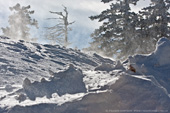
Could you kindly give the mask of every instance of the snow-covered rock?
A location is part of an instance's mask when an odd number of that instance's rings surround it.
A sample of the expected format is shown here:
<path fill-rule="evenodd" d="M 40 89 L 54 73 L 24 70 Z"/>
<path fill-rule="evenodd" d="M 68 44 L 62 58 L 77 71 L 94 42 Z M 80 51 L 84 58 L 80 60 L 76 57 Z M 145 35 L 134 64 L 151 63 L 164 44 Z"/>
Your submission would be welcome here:
<path fill-rule="evenodd" d="M 19 101 L 19 103 L 26 100 L 26 98 L 27 98 L 25 94 L 20 94 L 14 98 L 17 98 L 15 99 Z"/>
<path fill-rule="evenodd" d="M 112 64 L 107 64 L 109 63 L 105 64 L 107 63 L 102 63 L 102 64 L 96 67 L 95 70 L 96 71 L 100 70 L 101 71 L 105 71 L 109 72 L 113 70 L 114 69 L 114 65 Z"/>
<path fill-rule="evenodd" d="M 116 69 L 120 69 L 122 70 L 126 69 L 124 68 L 122 63 L 118 60 L 117 62 L 111 63 L 103 63 L 95 68 L 94 70 L 97 71 L 104 71 L 108 72 L 112 71 Z"/>
<path fill-rule="evenodd" d="M 170 40 L 169 40 L 166 38 L 162 38 L 157 42 L 157 46 L 154 52 L 148 55 L 137 55 L 129 57 L 129 64 L 130 64 L 135 68 L 136 68 L 137 71 L 140 72 L 146 73 L 147 71 L 145 67 L 146 67 L 146 66 L 151 68 L 164 66 L 168 65 L 166 66 L 170 65 Z M 145 72 L 142 71 L 144 70 Z"/>
<path fill-rule="evenodd" d="M 136 72 L 135 74 L 142 75 L 150 76 L 154 81 L 151 82 L 154 82 L 159 83 L 162 88 L 169 94 L 170 94 L 170 81 L 169 83 L 170 74 L 169 76 L 170 70 L 170 40 L 169 40 L 166 38 L 161 38 L 157 43 L 157 47 L 154 52 L 148 55 L 137 55 L 129 57 L 128 62 L 129 60 L 128 64 L 132 65 L 135 68 Z"/>
<path fill-rule="evenodd" d="M 1 37 L 0 40 L 0 107 L 0 113 L 57 113 L 97 113 L 114 112 L 119 113 L 128 112 L 132 113 L 155 112 L 161 113 L 170 111 L 170 75 L 169 77 L 170 69 L 170 42 L 167 38 L 163 38 L 158 41 L 156 50 L 152 53 L 148 55 L 137 55 L 129 57 L 128 60 L 123 63 L 106 58 L 104 58 L 96 54 L 88 55 L 76 50 L 63 48 L 56 45 L 44 45 L 22 41 L 15 42 L 5 37 Z"/>
<path fill-rule="evenodd" d="M 8 92 L 12 92 L 13 90 L 12 86 L 8 84 L 8 85 L 5 86 L 5 90 Z"/>
<path fill-rule="evenodd" d="M 53 72 L 57 72 L 63 70 L 67 65 L 72 64 L 76 67 L 81 67 L 81 68 L 89 70 L 89 69 L 93 69 L 100 64 L 105 63 L 111 62 L 114 63 L 114 61 L 102 57 L 96 54 L 91 56 L 83 53 L 82 52 L 71 49 L 66 49 L 61 47 L 57 45 L 53 45 L 45 44 L 44 45 L 35 43 L 31 43 L 23 41 L 24 40 L 16 41 L 10 40 L 10 38 L 4 37 L 0 37 L 0 78 L 1 80 L 0 85 L 15 84 L 22 84 L 22 82 L 25 78 L 29 78 L 32 81 L 40 81 L 42 77 L 49 79 L 51 75 L 50 76 L 49 69 Z"/>
<path fill-rule="evenodd" d="M 52 98 L 52 94 L 55 93 L 56 93 L 60 96 L 61 96 L 68 93 L 68 94 L 85 93 L 87 91 L 84 84 L 83 79 L 84 75 L 83 75 L 81 70 L 80 69 L 76 69 L 71 63 L 68 68 L 64 71 L 57 73 L 54 74 L 48 81 L 43 78 L 42 78 L 40 82 L 36 81 L 32 83 L 30 83 L 30 81 L 27 77 L 24 81 L 23 84 L 23 88 L 26 94 L 31 100 L 35 100 L 36 97 L 42 97 L 46 96 L 48 98 Z"/>
<path fill-rule="evenodd" d="M 158 41 L 157 46 L 157 47 L 154 53 L 153 54 L 153 55 L 157 61 L 159 63 L 157 64 L 158 66 L 169 65 L 170 63 L 170 40 L 166 38 L 162 38 Z"/>
<path fill-rule="evenodd" d="M 126 112 L 133 113 L 141 113 L 145 112 L 150 113 L 156 112 L 158 113 L 165 112 L 169 112 L 170 110 L 170 100 L 168 96 L 166 95 L 162 89 L 156 86 L 148 79 L 135 77 L 130 75 L 122 75 L 119 80 L 117 80 L 115 84 L 112 84 L 107 92 L 96 93 L 92 93 L 87 95 L 82 98 L 82 100 L 66 103 L 60 106 L 53 104 L 47 104 L 49 103 L 36 105 L 28 106 L 16 106 L 9 111 L 9 113 L 38 113 L 36 112 L 46 113 L 47 111 L 50 113 L 101 113 L 105 113 L 109 112 L 122 113 Z"/>

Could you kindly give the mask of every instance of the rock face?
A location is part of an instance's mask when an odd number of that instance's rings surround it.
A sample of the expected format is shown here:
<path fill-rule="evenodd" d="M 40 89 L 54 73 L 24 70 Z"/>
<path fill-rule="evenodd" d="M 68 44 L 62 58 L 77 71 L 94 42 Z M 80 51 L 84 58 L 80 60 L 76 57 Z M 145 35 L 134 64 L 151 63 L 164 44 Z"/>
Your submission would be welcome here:
<path fill-rule="evenodd" d="M 58 73 L 54 73 L 53 77 L 51 77 L 48 81 L 43 78 L 42 78 L 41 82 L 38 82 L 36 81 L 32 83 L 31 84 L 28 78 L 25 79 L 23 84 L 23 88 L 28 97 L 32 100 L 35 100 L 36 97 L 41 97 L 46 96 L 47 98 L 51 98 L 53 93 L 57 93 L 59 96 L 63 95 L 67 93 L 70 94 L 74 94 L 79 93 L 86 92 L 85 83 L 84 85 L 83 79 L 84 75 L 83 75 L 81 70 L 77 69 L 72 65 L 70 65 L 67 70 Z"/>

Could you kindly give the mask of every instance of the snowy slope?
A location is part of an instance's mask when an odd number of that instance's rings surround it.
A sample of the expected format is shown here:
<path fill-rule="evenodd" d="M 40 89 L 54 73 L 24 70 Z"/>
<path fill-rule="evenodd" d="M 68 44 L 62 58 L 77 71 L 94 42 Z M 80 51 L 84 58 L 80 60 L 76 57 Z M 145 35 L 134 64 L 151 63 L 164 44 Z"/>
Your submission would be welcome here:
<path fill-rule="evenodd" d="M 57 46 L 49 45 L 42 45 L 34 43 L 28 43 L 21 40 L 22 41 L 16 42 L 12 41 L 9 39 L 4 39 L 4 37 L 0 37 L 0 61 L 1 67 L 0 74 L 0 78 L 2 81 L 0 85 L 9 84 L 18 84 L 22 83 L 24 78 L 27 77 L 31 79 L 32 80 L 40 80 L 42 76 L 43 77 L 47 78 L 51 77 L 50 72 L 57 72 L 66 68 L 69 64 L 73 64 L 77 67 L 80 67 L 84 69 L 92 69 L 99 64 L 104 63 L 115 63 L 109 59 L 105 59 L 97 55 L 89 56 L 77 50 L 78 51 L 76 51 L 72 49 L 65 49 L 56 45 Z"/>
<path fill-rule="evenodd" d="M 156 50 L 152 53 L 148 55 L 136 55 L 130 57 L 123 63 L 102 57 L 96 54 L 90 55 L 82 53 L 78 50 L 68 49 L 54 45 L 43 45 L 35 43 L 30 43 L 22 41 L 13 41 L 6 37 L 0 37 L 0 113 L 35 113 L 39 112 L 44 113 L 103 113 L 107 112 L 122 113 L 126 112 L 135 113 L 135 112 L 140 113 L 146 112 L 148 113 L 155 112 L 159 113 L 164 112 L 170 112 L 170 41 L 163 37 L 157 44 Z"/>

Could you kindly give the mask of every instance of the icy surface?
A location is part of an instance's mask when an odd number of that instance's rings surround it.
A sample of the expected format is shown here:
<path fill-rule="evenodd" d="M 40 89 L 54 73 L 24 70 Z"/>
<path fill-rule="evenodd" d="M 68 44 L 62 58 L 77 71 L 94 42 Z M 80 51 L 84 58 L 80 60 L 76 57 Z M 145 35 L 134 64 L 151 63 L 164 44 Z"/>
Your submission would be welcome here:
<path fill-rule="evenodd" d="M 85 54 L 80 51 L 69 49 L 55 45 L 43 45 L 35 43 L 29 43 L 21 40 L 15 42 L 6 37 L 0 37 L 0 113 L 57 113 L 99 113 L 114 112 L 118 113 L 131 112 L 131 113 L 156 112 L 160 113 L 165 112 L 170 112 L 170 59 L 170 42 L 167 38 L 163 38 L 158 41 L 157 47 L 153 53 L 146 55 L 139 55 L 131 56 L 123 63 L 106 58 L 104 58 L 96 54 L 90 55 Z"/>

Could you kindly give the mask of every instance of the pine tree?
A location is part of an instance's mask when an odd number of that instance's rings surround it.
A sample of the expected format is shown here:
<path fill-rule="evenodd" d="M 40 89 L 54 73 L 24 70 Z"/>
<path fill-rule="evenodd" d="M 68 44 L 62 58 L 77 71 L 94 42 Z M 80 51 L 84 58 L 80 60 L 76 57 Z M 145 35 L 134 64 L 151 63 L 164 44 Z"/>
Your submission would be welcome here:
<path fill-rule="evenodd" d="M 169 27 L 170 21 L 170 15 L 169 10 L 170 4 L 170 0 L 151 0 L 151 2 L 150 6 L 143 8 L 142 11 L 138 12 L 140 13 L 140 20 L 138 25 L 139 27 L 138 31 L 141 42 L 141 44 L 140 44 L 143 52 L 141 53 L 148 53 L 154 50 L 155 48 L 156 42 L 160 39 L 158 38 L 165 37 L 170 38 L 170 25 Z"/>
<path fill-rule="evenodd" d="M 9 27 L 3 28 L 2 29 L 3 32 L 5 36 L 15 39 L 23 39 L 29 41 L 34 39 L 32 38 L 31 40 L 30 36 L 30 32 L 29 34 L 30 28 L 30 26 L 36 26 L 34 27 L 38 28 L 38 24 L 37 20 L 31 18 L 30 15 L 35 13 L 33 12 L 35 11 L 29 11 L 30 7 L 30 5 L 25 7 L 24 5 L 22 8 L 18 2 L 15 6 L 8 8 L 12 11 L 14 11 L 14 13 L 13 14 L 9 16 Z"/>
<path fill-rule="evenodd" d="M 50 13 L 56 14 L 60 17 L 58 18 L 47 18 L 50 19 L 55 19 L 59 20 L 57 24 L 55 26 L 51 27 L 45 27 L 47 28 L 46 39 L 50 40 L 52 44 L 56 44 L 57 43 L 61 45 L 64 45 L 66 48 L 69 44 L 68 39 L 68 31 L 71 31 L 72 30 L 69 26 L 75 22 L 69 22 L 68 19 L 68 14 L 67 7 L 63 6 L 64 8 L 64 13 L 66 14 L 63 14 L 63 12 L 54 12 L 50 11 Z"/>
<path fill-rule="evenodd" d="M 96 51 L 101 51 L 107 56 L 111 56 L 111 57 L 115 56 L 120 59 L 123 59 L 130 55 L 134 54 L 138 45 L 137 45 L 135 40 L 137 40 L 136 35 L 136 30 L 135 28 L 138 21 L 138 17 L 136 13 L 132 12 L 130 8 L 130 4 L 136 5 L 136 3 L 140 0 L 114 0 L 116 1 L 110 0 L 102 0 L 103 3 L 108 3 L 112 2 L 111 6 L 110 4 L 110 9 L 108 9 L 104 11 L 99 15 L 90 17 L 91 20 L 97 19 L 100 21 L 98 22 L 103 22 L 103 25 L 101 26 L 97 29 L 95 31 L 92 35 L 93 41 L 90 48 Z"/>

